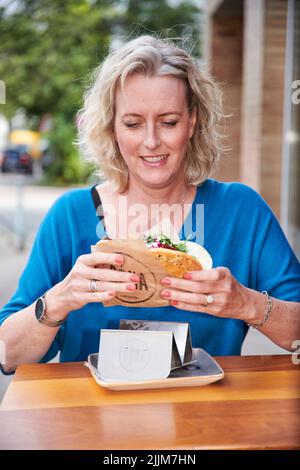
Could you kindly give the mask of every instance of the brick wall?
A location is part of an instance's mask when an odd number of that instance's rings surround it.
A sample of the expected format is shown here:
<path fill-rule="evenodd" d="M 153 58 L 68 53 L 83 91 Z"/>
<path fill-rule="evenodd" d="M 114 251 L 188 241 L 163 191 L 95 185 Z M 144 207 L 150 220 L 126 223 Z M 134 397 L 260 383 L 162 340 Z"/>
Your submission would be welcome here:
<path fill-rule="evenodd" d="M 260 185 L 260 191 L 262 195 L 272 208 L 278 217 L 280 217 L 281 173 L 283 142 L 282 136 L 284 107 L 284 94 L 285 54 L 286 32 L 287 8 L 287 0 L 265 0 L 265 23 L 264 46 L 264 64 L 263 87 L 262 118 L 262 135 L 261 158 Z"/>
<path fill-rule="evenodd" d="M 287 0 L 224 0 L 210 16 L 210 50 L 211 70 L 216 79 L 222 84 L 225 95 L 225 112 L 234 114 L 227 121 L 225 132 L 229 137 L 228 142 L 232 150 L 224 157 L 216 177 L 224 181 L 235 180 L 244 182 L 260 192 L 272 208 L 276 215 L 280 218 L 281 170 L 284 92 L 285 53 L 286 31 Z"/>
<path fill-rule="evenodd" d="M 224 141 L 224 146 L 231 148 L 223 156 L 220 162 L 220 167 L 216 177 L 223 181 L 239 181 L 240 137 L 241 109 L 241 90 L 242 68 L 243 32 L 243 20 L 240 9 L 229 14 L 221 9 L 214 14 L 211 29 L 211 72 L 220 84 L 224 92 L 224 103 L 225 113 L 231 115 L 226 120 L 226 125 L 223 132 L 225 136 Z"/>

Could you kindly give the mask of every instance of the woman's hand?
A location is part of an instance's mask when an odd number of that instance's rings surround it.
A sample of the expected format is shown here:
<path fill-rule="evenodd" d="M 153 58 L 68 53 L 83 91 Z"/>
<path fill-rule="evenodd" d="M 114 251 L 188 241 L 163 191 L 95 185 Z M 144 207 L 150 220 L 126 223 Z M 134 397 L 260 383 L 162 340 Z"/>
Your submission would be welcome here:
<path fill-rule="evenodd" d="M 126 292 L 133 291 L 137 288 L 135 283 L 139 282 L 139 277 L 133 273 L 118 271 L 117 267 L 123 265 L 123 256 L 116 254 L 95 252 L 93 253 L 79 256 L 75 264 L 69 274 L 63 280 L 48 291 L 46 299 L 49 318 L 51 318 L 51 311 L 58 311 L 67 315 L 70 311 L 79 309 L 90 302 L 101 302 L 112 299 L 116 294 L 116 292 Z M 96 279 L 96 292 L 90 291 L 90 282 Z M 116 265 L 116 270 L 100 267 L 106 265 Z"/>
<path fill-rule="evenodd" d="M 246 317 L 247 303 L 247 293 L 248 289 L 239 283 L 233 276 L 228 268 L 224 267 L 213 268 L 213 269 L 197 271 L 192 271 L 186 274 L 184 279 L 180 279 L 172 277 L 163 278 L 160 283 L 166 288 L 161 291 L 161 296 L 165 299 L 169 299 L 171 304 L 180 309 L 198 312 L 202 312 L 222 317 L 233 317 L 243 319 Z"/>

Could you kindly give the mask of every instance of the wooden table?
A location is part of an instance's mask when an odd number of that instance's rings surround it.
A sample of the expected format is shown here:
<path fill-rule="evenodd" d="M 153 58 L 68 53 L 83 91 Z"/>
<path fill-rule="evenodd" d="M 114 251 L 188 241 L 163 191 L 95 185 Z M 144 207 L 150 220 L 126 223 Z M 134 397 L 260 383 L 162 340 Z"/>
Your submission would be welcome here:
<path fill-rule="evenodd" d="M 0 449 L 240 449 L 300 449 L 300 366 L 294 365 L 290 355 L 275 356 L 216 357 L 218 362 L 225 371 L 224 380 L 202 387 L 131 391 L 112 391 L 101 388 L 92 378 L 88 369 L 81 363 L 23 365 L 18 368 L 0 407 Z"/>

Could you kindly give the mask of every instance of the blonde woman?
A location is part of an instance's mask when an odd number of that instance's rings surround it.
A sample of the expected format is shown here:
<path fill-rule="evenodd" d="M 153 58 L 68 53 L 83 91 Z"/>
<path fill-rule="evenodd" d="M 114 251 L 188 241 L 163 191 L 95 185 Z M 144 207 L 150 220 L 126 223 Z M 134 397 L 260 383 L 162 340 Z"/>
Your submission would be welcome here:
<path fill-rule="evenodd" d="M 98 164 L 104 181 L 91 188 L 73 190 L 58 199 L 41 224 L 27 265 L 21 277 L 16 293 L 0 312 L 0 339 L 6 343 L 7 359 L 2 369 L 11 373 L 20 363 L 51 360 L 59 351 L 61 361 L 84 361 L 90 353 L 98 350 L 100 328 L 117 328 L 120 318 L 190 322 L 193 346 L 203 348 L 213 355 L 239 355 L 249 325 L 253 325 L 277 344 L 292 351 L 294 340 L 300 338 L 300 266 L 271 210 L 255 191 L 239 183 L 221 183 L 211 178 L 220 153 L 218 129 L 218 122 L 222 115 L 220 94 L 212 79 L 202 71 L 196 61 L 184 50 L 169 42 L 149 36 L 143 36 L 128 42 L 116 51 L 112 52 L 94 73 L 92 84 L 86 93 L 80 115 L 79 144 L 86 156 Z M 122 258 L 117 254 L 90 253 L 90 247 L 105 235 L 115 238 L 126 235 L 136 216 L 136 203 L 144 208 L 138 229 L 142 232 L 157 222 L 153 206 L 177 207 L 170 215 L 176 231 L 184 237 L 192 232 L 192 240 L 204 244 L 214 260 L 214 269 L 190 272 L 183 280 L 169 277 L 162 280 L 161 296 L 169 300 L 169 306 L 160 308 L 103 307 L 102 302 L 115 296 L 117 292 L 134 291 L 138 276 L 129 273 L 95 267 L 100 264 L 122 264 Z"/>

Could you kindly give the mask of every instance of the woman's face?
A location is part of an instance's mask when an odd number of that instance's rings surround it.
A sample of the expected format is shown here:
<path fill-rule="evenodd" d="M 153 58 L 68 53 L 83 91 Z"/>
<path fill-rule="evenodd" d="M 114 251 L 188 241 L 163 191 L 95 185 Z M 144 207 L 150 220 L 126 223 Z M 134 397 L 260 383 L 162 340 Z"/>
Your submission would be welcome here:
<path fill-rule="evenodd" d="M 184 173 L 184 160 L 188 143 L 194 132 L 196 117 L 196 113 L 189 114 L 187 103 L 186 90 L 184 82 L 172 76 L 156 77 L 151 77 L 138 74 L 134 74 L 126 79 L 123 90 L 119 86 L 116 91 L 115 102 L 115 109 L 114 132 L 121 153 L 128 166 L 130 178 L 145 186 L 159 188 L 183 179 Z"/>

